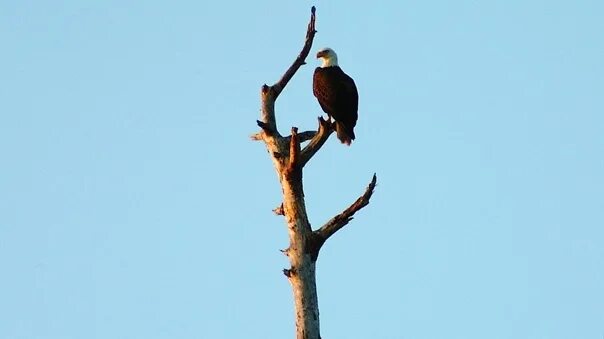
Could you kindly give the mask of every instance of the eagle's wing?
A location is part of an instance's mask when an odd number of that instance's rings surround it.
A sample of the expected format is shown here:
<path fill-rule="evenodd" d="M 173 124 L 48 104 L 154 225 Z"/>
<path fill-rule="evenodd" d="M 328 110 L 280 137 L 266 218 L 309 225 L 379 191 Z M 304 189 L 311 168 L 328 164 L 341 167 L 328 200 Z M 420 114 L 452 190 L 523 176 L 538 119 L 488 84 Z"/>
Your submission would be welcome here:
<path fill-rule="evenodd" d="M 320 105 L 325 113 L 330 114 L 333 112 L 336 106 L 336 102 L 337 92 L 336 87 L 330 84 L 331 80 L 329 79 L 330 75 L 325 70 L 318 67 L 315 70 L 313 77 L 313 95 L 317 98 Z"/>
<path fill-rule="evenodd" d="M 355 123 L 356 121 L 356 116 L 358 109 L 358 92 L 354 80 L 349 76 L 343 72 L 340 83 L 338 97 L 346 98 L 346 111 L 351 113 L 355 115 Z"/>

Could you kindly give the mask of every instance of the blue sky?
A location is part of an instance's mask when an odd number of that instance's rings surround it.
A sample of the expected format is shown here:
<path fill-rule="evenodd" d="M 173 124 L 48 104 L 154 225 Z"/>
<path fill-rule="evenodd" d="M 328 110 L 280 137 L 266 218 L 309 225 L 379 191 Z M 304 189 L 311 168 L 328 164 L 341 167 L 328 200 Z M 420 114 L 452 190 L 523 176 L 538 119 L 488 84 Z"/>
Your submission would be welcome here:
<path fill-rule="evenodd" d="M 293 306 L 290 287 L 280 270 L 289 264 L 278 250 L 288 246 L 284 221 L 270 212 L 280 201 L 280 187 L 263 145 L 247 138 L 257 130 L 260 85 L 276 81 L 301 49 L 311 4 L 307 1 L 197 2 L 193 1 L 0 1 L 0 158 L 0 301 L 0 338 L 146 338 L 281 338 L 293 336 Z M 603 1 L 435 1 L 337 2 L 317 3 L 317 33 L 314 50 L 327 45 L 338 51 L 341 67 L 355 79 L 360 92 L 360 116 L 354 144 L 349 149 L 332 138 L 305 169 L 305 190 L 311 222 L 316 228 L 357 198 L 376 171 L 379 183 L 371 204 L 324 246 L 318 265 L 318 287 L 323 337 L 424 339 L 457 338 L 602 338 L 604 331 L 604 44 Z M 283 133 L 293 126 L 312 130 L 321 111 L 311 92 L 311 76 L 317 60 L 309 59 L 277 101 L 278 123 Z"/>

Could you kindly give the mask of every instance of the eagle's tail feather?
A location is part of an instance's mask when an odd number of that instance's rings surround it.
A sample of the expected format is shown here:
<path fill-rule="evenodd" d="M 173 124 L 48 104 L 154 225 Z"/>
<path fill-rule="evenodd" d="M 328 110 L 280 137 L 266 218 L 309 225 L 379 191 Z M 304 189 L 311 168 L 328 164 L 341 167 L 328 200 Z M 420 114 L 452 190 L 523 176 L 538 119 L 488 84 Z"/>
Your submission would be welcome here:
<path fill-rule="evenodd" d="M 351 143 L 355 138 L 354 132 L 352 128 L 348 128 L 347 126 L 340 122 L 336 122 L 336 133 L 338 138 L 342 143 L 348 145 L 349 147 Z"/>

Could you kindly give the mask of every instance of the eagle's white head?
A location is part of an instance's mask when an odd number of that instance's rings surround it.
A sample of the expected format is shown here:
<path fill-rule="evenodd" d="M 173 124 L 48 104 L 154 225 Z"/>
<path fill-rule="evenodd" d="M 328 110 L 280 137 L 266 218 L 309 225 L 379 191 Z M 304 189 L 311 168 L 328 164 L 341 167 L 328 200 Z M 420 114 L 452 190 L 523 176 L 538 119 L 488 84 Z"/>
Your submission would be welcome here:
<path fill-rule="evenodd" d="M 317 52 L 317 56 L 316 57 L 322 61 L 321 67 L 339 66 L 338 65 L 338 61 L 337 54 L 330 48 L 323 48 Z"/>

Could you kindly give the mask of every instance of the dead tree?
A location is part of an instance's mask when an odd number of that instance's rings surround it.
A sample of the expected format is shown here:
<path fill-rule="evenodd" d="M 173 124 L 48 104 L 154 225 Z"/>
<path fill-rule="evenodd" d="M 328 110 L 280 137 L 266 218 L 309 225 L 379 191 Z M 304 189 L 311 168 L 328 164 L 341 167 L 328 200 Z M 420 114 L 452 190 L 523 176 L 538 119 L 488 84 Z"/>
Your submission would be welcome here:
<path fill-rule="evenodd" d="M 317 131 L 298 132 L 296 127 L 291 127 L 291 135 L 283 137 L 278 130 L 275 115 L 275 102 L 297 70 L 304 64 L 312 45 L 315 34 L 315 8 L 313 5 L 304 45 L 300 53 L 278 82 L 271 86 L 263 85 L 261 89 L 261 119 L 256 122 L 261 127 L 261 131 L 251 137 L 252 139 L 263 141 L 271 157 L 282 187 L 283 203 L 273 211 L 278 215 L 284 216 L 288 228 L 290 243 L 284 253 L 289 259 L 291 267 L 283 270 L 293 288 L 295 311 L 296 339 L 320 339 L 319 313 L 316 286 L 315 265 L 321 248 L 327 239 L 351 221 L 355 213 L 368 204 L 376 184 L 375 173 L 364 194 L 345 210 L 334 217 L 321 227 L 313 231 L 309 222 L 305 206 L 302 177 L 304 167 L 322 146 L 333 132 L 332 124 L 320 117 L 318 118 L 319 126 Z M 302 148 L 300 144 L 307 141 L 309 143 Z"/>

